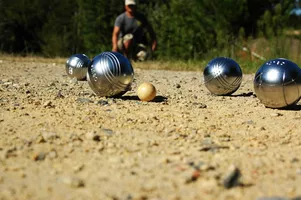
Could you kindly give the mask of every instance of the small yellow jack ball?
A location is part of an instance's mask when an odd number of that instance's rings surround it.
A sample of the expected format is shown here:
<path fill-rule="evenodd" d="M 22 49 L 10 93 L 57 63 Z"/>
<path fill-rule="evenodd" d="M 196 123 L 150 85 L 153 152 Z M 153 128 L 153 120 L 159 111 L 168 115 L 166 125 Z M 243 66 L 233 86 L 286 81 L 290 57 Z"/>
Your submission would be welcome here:
<path fill-rule="evenodd" d="M 156 95 L 156 88 L 150 83 L 147 82 L 143 83 L 139 86 L 137 90 L 137 94 L 140 100 L 143 101 L 150 101 L 154 99 Z"/>

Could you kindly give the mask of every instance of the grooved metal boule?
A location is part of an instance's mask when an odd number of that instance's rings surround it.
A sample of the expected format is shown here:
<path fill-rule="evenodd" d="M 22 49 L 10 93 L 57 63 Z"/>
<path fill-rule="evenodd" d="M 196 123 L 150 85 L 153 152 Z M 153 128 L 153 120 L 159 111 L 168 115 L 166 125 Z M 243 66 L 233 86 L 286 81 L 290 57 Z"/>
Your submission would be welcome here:
<path fill-rule="evenodd" d="M 119 53 L 115 52 L 103 52 L 93 58 L 88 68 L 87 79 L 89 85 L 96 95 L 103 97 L 111 97 L 120 96 L 130 90 L 134 75 L 134 71 L 130 62 L 126 57 Z"/>
<path fill-rule="evenodd" d="M 66 62 L 66 71 L 67 75 L 71 78 L 75 78 L 74 77 L 78 80 L 85 80 L 86 78 L 88 67 L 91 61 L 90 60 L 85 54 L 73 54 Z"/>
<path fill-rule="evenodd" d="M 206 87 L 212 94 L 217 95 L 230 95 L 236 91 L 239 87 L 242 81 L 242 71 L 238 63 L 232 59 L 231 58 L 223 57 L 217 57 L 210 61 L 205 68 L 203 73 L 204 79 L 204 83 Z"/>
<path fill-rule="evenodd" d="M 293 105 L 299 101 L 301 93 L 301 70 L 298 65 L 291 61 L 283 58 L 279 58 L 268 61 L 261 66 L 258 70 L 255 75 L 254 82 L 254 88 L 256 95 L 261 102 L 267 107 L 274 108 L 283 108 L 288 106 Z"/>

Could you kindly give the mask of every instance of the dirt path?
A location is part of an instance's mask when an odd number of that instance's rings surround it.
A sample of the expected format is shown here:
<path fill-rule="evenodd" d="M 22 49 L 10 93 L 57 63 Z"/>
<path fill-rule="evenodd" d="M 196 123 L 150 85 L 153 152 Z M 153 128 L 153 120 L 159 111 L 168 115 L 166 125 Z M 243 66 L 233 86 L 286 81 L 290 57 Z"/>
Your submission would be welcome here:
<path fill-rule="evenodd" d="M 277 110 L 265 108 L 253 94 L 252 75 L 245 75 L 241 86 L 238 91 L 229 97 L 211 96 L 203 84 L 201 72 L 178 72 L 135 69 L 135 79 L 132 90 L 121 99 L 99 98 L 94 95 L 87 82 L 78 82 L 70 80 L 66 75 L 64 65 L 60 64 L 20 62 L 9 62 L 4 60 L 0 64 L 0 199 L 76 199 L 147 200 L 234 199 L 263 199 L 274 196 L 286 198 L 295 198 L 301 196 L 301 114 L 299 105 L 293 110 Z M 156 86 L 158 95 L 154 102 L 142 102 L 138 100 L 135 91 L 138 85 L 148 80 Z"/>

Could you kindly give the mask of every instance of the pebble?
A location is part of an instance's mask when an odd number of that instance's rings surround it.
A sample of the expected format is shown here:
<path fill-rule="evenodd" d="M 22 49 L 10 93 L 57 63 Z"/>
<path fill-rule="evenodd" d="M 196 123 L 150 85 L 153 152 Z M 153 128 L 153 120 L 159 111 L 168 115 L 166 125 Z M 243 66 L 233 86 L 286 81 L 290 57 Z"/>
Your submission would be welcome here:
<path fill-rule="evenodd" d="M 157 189 L 157 183 L 153 182 L 147 182 L 147 181 L 142 185 L 141 190 L 145 192 L 151 192 Z"/>
<path fill-rule="evenodd" d="M 43 107 L 46 107 L 44 108 L 49 107 L 53 107 L 52 103 L 53 102 L 49 100 L 47 101 L 43 104 Z"/>
<path fill-rule="evenodd" d="M 32 159 L 35 161 L 41 161 L 45 159 L 46 157 L 46 153 L 42 152 L 38 153 L 37 153 L 33 155 Z"/>
<path fill-rule="evenodd" d="M 207 108 L 207 105 L 203 103 L 193 102 L 192 105 L 202 109 Z M 189 103 L 189 105 L 190 105 L 190 104 Z"/>
<path fill-rule="evenodd" d="M 100 141 L 100 137 L 97 133 L 92 131 L 93 132 L 90 132 L 86 133 L 85 137 L 87 138 L 85 139 L 96 141 L 98 141 L 96 142 Z"/>
<path fill-rule="evenodd" d="M 78 98 L 76 101 L 80 103 L 92 103 L 93 101 L 89 99 L 85 98 Z"/>
<path fill-rule="evenodd" d="M 60 178 L 61 182 L 62 182 L 67 185 L 73 188 L 77 188 L 84 187 L 85 185 L 84 181 L 81 179 L 77 177 L 65 176 L 67 177 L 62 177 Z"/>
<path fill-rule="evenodd" d="M 229 149 L 229 146 L 224 146 L 216 145 L 212 144 L 214 145 L 207 145 L 203 147 L 200 148 L 199 151 L 216 151 L 220 149 Z"/>
<path fill-rule="evenodd" d="M 64 98 L 64 94 L 63 96 L 61 91 L 60 89 L 57 93 L 56 98 Z"/>
<path fill-rule="evenodd" d="M 13 88 L 14 87 L 18 89 L 20 88 L 20 85 L 18 84 L 13 84 Z"/>
<path fill-rule="evenodd" d="M 79 172 L 83 170 L 85 166 L 84 164 L 78 164 L 79 165 L 75 165 L 73 168 L 74 173 L 75 172 Z"/>
<path fill-rule="evenodd" d="M 2 84 L 7 86 L 8 85 L 12 85 L 14 83 L 10 82 L 5 82 Z"/>
<path fill-rule="evenodd" d="M 51 159 L 57 158 L 58 155 L 56 150 L 51 150 L 48 154 L 47 156 Z"/>
<path fill-rule="evenodd" d="M 2 156 L 0 156 L 4 159 L 7 159 L 8 158 L 17 156 L 16 150 L 18 150 L 14 147 L 10 148 L 4 151 Z"/>
<path fill-rule="evenodd" d="M 201 174 L 199 170 L 194 170 L 188 178 L 187 178 L 185 182 L 188 183 L 194 182 L 195 181 L 199 178 Z"/>
<path fill-rule="evenodd" d="M 283 116 L 283 114 L 279 113 L 273 113 L 269 115 L 272 117 L 276 117 Z"/>
<path fill-rule="evenodd" d="M 70 83 L 75 85 L 76 83 L 77 85 L 78 81 L 76 77 L 73 78 L 69 80 Z"/>
<path fill-rule="evenodd" d="M 95 104 L 98 105 L 105 106 L 103 105 L 107 105 L 110 103 L 108 101 L 104 100 L 98 100 L 100 101 L 96 101 Z"/>
<path fill-rule="evenodd" d="M 110 136 L 114 134 L 113 130 L 104 128 L 101 129 L 104 134 L 105 132 L 105 134 Z"/>
<path fill-rule="evenodd" d="M 239 183 L 239 179 L 241 175 L 241 173 L 239 169 L 233 165 L 232 164 L 229 168 L 227 173 L 223 179 L 223 186 L 227 189 L 231 188 L 238 185 Z"/>
<path fill-rule="evenodd" d="M 60 137 L 55 133 L 53 132 L 43 132 L 42 135 L 43 139 L 46 141 L 54 140 Z"/>
<path fill-rule="evenodd" d="M 181 88 L 181 85 L 180 84 L 176 84 L 176 88 Z"/>
<path fill-rule="evenodd" d="M 104 146 L 101 142 L 97 147 L 97 151 L 100 152 L 102 152 L 104 150 Z"/>

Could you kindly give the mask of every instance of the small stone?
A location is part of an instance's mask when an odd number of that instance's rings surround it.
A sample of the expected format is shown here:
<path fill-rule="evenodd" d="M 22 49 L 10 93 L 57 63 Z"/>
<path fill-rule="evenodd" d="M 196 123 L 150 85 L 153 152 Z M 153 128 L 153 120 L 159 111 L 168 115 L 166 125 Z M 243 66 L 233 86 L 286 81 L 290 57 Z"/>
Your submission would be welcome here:
<path fill-rule="evenodd" d="M 299 159 L 297 158 L 292 158 L 291 161 L 291 163 L 295 163 L 299 162 Z"/>
<path fill-rule="evenodd" d="M 41 161 L 45 159 L 46 157 L 46 153 L 42 152 L 41 152 L 37 154 L 34 154 L 33 156 L 33 160 L 36 161 Z"/>
<path fill-rule="evenodd" d="M 100 143 L 98 143 L 98 147 L 97 145 L 96 149 L 99 153 L 103 151 L 105 148 L 104 144 Z"/>
<path fill-rule="evenodd" d="M 26 175 L 24 171 L 21 171 L 20 173 L 20 177 L 23 178 L 27 177 L 26 176 Z"/>
<path fill-rule="evenodd" d="M 91 99 L 83 98 L 78 98 L 76 101 L 80 103 L 90 103 L 94 101 L 89 100 Z"/>
<path fill-rule="evenodd" d="M 57 154 L 56 150 L 53 150 L 48 153 L 48 157 L 51 159 L 57 158 L 58 155 Z"/>
<path fill-rule="evenodd" d="M 247 124 L 251 125 L 255 123 L 251 120 L 247 120 L 249 121 L 246 121 L 246 125 Z"/>
<path fill-rule="evenodd" d="M 222 146 L 213 144 L 211 145 L 206 145 L 198 150 L 201 151 L 206 151 L 204 152 L 209 151 L 213 151 L 213 152 L 217 151 L 221 149 L 229 149 L 229 146 Z"/>
<path fill-rule="evenodd" d="M 80 165 L 75 165 L 73 168 L 74 172 L 79 172 L 83 170 L 85 165 L 83 164 L 78 164 Z"/>
<path fill-rule="evenodd" d="M 110 142 L 107 144 L 108 149 L 109 148 L 114 148 L 115 146 L 115 144 Z"/>
<path fill-rule="evenodd" d="M 98 100 L 100 101 L 96 101 L 95 104 L 105 106 L 103 105 L 108 105 L 109 104 L 108 101 L 104 100 Z"/>
<path fill-rule="evenodd" d="M 75 177 L 64 177 L 60 179 L 62 180 L 61 181 L 65 184 L 73 188 L 77 188 L 84 187 L 85 185 L 83 180 L 79 178 Z"/>
<path fill-rule="evenodd" d="M 5 159 L 12 157 L 16 157 L 17 155 L 16 150 L 18 150 L 14 147 L 9 149 L 8 149 L 4 151 L 3 156 L 0 157 L 3 157 Z"/>
<path fill-rule="evenodd" d="M 100 141 L 100 137 L 97 133 L 93 132 L 89 132 L 87 133 L 86 133 L 85 137 L 87 137 L 85 138 L 89 140 L 98 141 L 96 142 Z"/>
<path fill-rule="evenodd" d="M 64 98 L 64 96 L 62 94 L 61 90 L 59 90 L 56 96 L 56 98 Z"/>
<path fill-rule="evenodd" d="M 47 101 L 43 104 L 43 107 L 53 107 L 52 102 L 49 100 Z"/>
<path fill-rule="evenodd" d="M 42 143 L 46 142 L 43 136 L 39 135 L 35 138 L 35 141 L 38 143 Z"/>
<path fill-rule="evenodd" d="M 153 191 L 157 189 L 157 187 L 156 183 L 149 182 L 145 182 L 142 186 L 141 190 L 146 191 L 144 192 L 149 192 Z"/>
<path fill-rule="evenodd" d="M 207 105 L 203 103 L 193 102 L 192 105 L 199 108 L 207 108 Z"/>
<path fill-rule="evenodd" d="M 13 88 L 14 87 L 18 89 L 20 88 L 20 85 L 18 84 L 13 84 Z"/>
<path fill-rule="evenodd" d="M 44 132 L 43 131 L 42 136 L 45 141 L 54 140 L 60 137 L 55 133 L 51 132 Z"/>
<path fill-rule="evenodd" d="M 276 117 L 283 116 L 283 114 L 279 113 L 273 113 L 269 115 L 272 117 Z"/>
<path fill-rule="evenodd" d="M 3 85 L 12 85 L 14 83 L 10 82 L 4 82 Z"/>
<path fill-rule="evenodd" d="M 190 183 L 196 181 L 200 176 L 200 171 L 198 170 L 194 170 L 191 175 L 187 178 L 185 182 L 188 183 Z"/>
<path fill-rule="evenodd" d="M 78 82 L 77 78 L 75 77 L 69 80 L 71 81 L 68 81 L 72 84 L 77 84 Z"/>
<path fill-rule="evenodd" d="M 103 128 L 100 130 L 104 131 L 102 132 L 106 134 L 107 135 L 111 135 L 109 136 L 113 135 L 114 132 L 112 131 L 114 130 Z"/>
<path fill-rule="evenodd" d="M 203 108 L 207 108 L 207 105 L 202 103 L 201 102 L 198 106 L 198 108 L 205 109 Z"/>
<path fill-rule="evenodd" d="M 231 165 L 228 172 L 225 176 L 223 180 L 223 186 L 228 189 L 238 185 L 239 183 L 239 179 L 241 175 L 241 173 L 239 169 L 233 165 Z"/>

